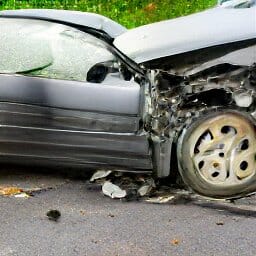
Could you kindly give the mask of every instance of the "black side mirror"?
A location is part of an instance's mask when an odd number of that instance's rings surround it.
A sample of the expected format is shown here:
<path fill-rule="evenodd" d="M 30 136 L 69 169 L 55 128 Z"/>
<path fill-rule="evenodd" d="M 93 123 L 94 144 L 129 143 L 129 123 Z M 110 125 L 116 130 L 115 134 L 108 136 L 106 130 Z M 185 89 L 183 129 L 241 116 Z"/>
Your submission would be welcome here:
<path fill-rule="evenodd" d="M 103 64 L 101 63 L 99 63 L 95 65 L 88 71 L 87 76 L 87 81 L 89 82 L 96 83 L 100 83 L 105 80 L 107 73 L 108 75 L 109 68 Z"/>

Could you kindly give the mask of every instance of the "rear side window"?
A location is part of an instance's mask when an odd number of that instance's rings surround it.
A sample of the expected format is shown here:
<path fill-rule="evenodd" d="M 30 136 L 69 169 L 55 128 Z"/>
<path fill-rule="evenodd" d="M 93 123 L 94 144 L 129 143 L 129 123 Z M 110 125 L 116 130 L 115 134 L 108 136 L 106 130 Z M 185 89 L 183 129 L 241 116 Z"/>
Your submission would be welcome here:
<path fill-rule="evenodd" d="M 89 69 L 97 63 L 108 61 L 113 61 L 115 58 L 107 48 L 105 44 L 99 39 L 71 27 L 46 21 L 24 19 L 0 18 L 0 73 L 11 74 L 22 74 L 57 79 L 82 81 L 86 81 L 86 75 Z"/>

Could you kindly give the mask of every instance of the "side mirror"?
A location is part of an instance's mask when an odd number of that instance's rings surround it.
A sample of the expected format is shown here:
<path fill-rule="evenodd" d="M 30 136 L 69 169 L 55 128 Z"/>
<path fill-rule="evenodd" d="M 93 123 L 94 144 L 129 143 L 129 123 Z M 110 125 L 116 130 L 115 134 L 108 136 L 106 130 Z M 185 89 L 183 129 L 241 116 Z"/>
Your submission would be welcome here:
<path fill-rule="evenodd" d="M 108 67 L 101 63 L 99 63 L 95 65 L 88 71 L 86 80 L 89 82 L 96 83 L 101 83 L 106 77 L 108 73 L 109 69 Z"/>

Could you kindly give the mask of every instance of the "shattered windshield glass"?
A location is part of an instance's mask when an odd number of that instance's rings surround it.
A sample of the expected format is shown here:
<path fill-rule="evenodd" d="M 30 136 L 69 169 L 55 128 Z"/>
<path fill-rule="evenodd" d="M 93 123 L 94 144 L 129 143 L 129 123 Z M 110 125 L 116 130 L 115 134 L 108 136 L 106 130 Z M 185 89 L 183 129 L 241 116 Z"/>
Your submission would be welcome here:
<path fill-rule="evenodd" d="M 52 78 L 82 81 L 86 81 L 86 74 L 91 67 L 97 63 L 106 61 L 110 61 L 115 58 L 112 54 L 100 40 L 90 35 L 70 27 L 45 21 L 20 19 L 16 19 L 0 18 L 0 73 L 7 73 L 11 74 L 15 73 Z"/>
<path fill-rule="evenodd" d="M 34 35 L 46 29 L 45 25 L 36 23 L 32 25 L 30 21 L 21 21 L 6 19 L 0 19 L 0 73 L 16 73 L 45 67 L 49 65 L 53 62 L 53 56 L 52 58 L 51 48 L 48 42 L 44 39 L 38 40 Z"/>

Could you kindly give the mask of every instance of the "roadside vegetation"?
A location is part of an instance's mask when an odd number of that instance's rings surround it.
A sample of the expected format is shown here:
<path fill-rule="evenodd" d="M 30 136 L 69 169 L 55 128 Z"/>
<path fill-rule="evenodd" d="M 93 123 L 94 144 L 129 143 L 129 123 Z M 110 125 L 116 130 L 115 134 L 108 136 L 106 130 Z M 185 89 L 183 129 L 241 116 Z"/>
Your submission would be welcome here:
<path fill-rule="evenodd" d="M 212 7 L 216 4 L 217 0 L 157 0 L 159 1 L 146 0 L 72 0 L 0 0 L 0 9 L 10 9 L 33 8 L 47 8 L 64 9 L 84 11 L 97 13 L 109 17 L 127 27 L 130 28 L 158 21 L 172 18 L 188 14 Z"/>

